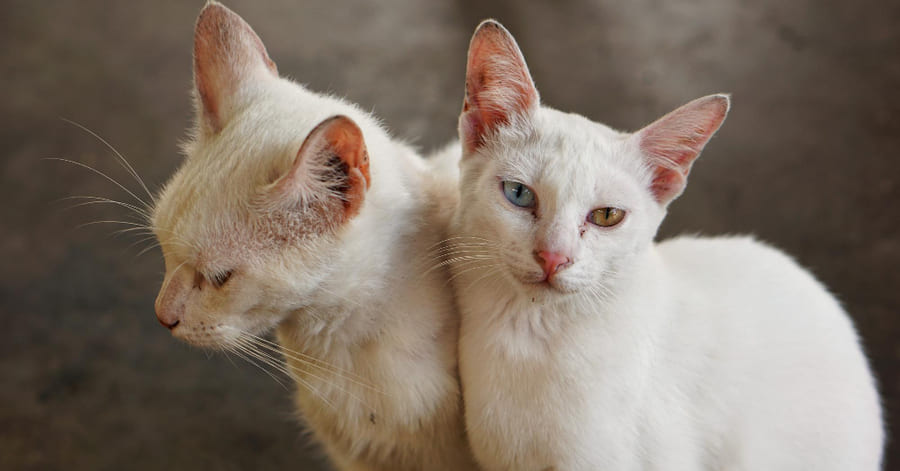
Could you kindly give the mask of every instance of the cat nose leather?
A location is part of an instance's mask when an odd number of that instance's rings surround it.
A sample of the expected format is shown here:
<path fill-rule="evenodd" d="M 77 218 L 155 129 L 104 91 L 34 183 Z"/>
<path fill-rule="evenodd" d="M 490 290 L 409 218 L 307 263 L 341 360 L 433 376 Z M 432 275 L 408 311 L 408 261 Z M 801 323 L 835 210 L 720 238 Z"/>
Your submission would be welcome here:
<path fill-rule="evenodd" d="M 184 310 L 184 303 L 177 303 L 173 305 L 170 303 L 160 302 L 159 297 L 155 305 L 156 315 L 159 323 L 170 330 L 174 329 L 180 323 Z"/>
<path fill-rule="evenodd" d="M 163 286 L 154 305 L 157 318 L 161 325 L 171 330 L 178 326 L 184 315 L 185 309 L 185 299 L 191 287 L 189 274 L 177 274 L 163 281 Z"/>
<path fill-rule="evenodd" d="M 542 268 L 546 279 L 548 279 L 571 264 L 571 259 L 567 256 L 561 253 L 545 251 L 537 251 L 535 254 L 535 258 Z"/>

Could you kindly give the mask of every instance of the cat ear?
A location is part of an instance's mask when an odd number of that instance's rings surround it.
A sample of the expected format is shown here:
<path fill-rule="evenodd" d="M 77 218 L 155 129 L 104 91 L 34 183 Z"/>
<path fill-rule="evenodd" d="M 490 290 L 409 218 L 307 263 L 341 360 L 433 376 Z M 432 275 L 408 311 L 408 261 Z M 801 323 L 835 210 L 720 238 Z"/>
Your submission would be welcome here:
<path fill-rule="evenodd" d="M 275 63 L 270 59 L 262 42 L 249 25 L 238 15 L 219 3 L 210 1 L 202 10 L 195 26 L 194 47 L 194 78 L 197 102 L 197 120 L 202 130 L 209 133 L 216 133 L 224 126 L 233 111 L 235 97 L 242 86 L 250 80 L 266 77 L 278 76 Z"/>
<path fill-rule="evenodd" d="M 633 137 L 637 139 L 640 150 L 652 168 L 653 178 L 650 188 L 657 202 L 665 206 L 683 192 L 693 161 L 697 158 L 706 144 L 724 121 L 730 107 L 730 96 L 725 94 L 716 94 L 697 99 L 684 105 L 637 132 Z"/>
<path fill-rule="evenodd" d="M 274 196 L 281 202 L 313 201 L 334 198 L 341 201 L 343 210 L 341 220 L 350 219 L 358 213 L 370 183 L 369 160 L 367 150 L 362 132 L 355 122 L 346 116 L 338 115 L 324 120 L 311 131 L 300 148 L 290 170 L 274 184 Z"/>
<path fill-rule="evenodd" d="M 483 145 L 486 136 L 500 126 L 513 123 L 517 118 L 525 117 L 539 105 L 539 96 L 532 80 L 523 56 L 514 38 L 501 24 L 493 20 L 485 20 L 478 27 L 471 40 L 468 53 L 465 98 L 459 125 L 460 136 L 466 153 Z"/>

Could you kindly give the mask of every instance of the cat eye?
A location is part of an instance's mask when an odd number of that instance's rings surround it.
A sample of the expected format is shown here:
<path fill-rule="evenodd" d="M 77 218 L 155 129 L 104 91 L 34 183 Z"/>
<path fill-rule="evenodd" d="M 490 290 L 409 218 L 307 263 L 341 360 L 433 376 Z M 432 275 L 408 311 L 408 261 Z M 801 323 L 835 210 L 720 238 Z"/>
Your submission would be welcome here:
<path fill-rule="evenodd" d="M 209 278 L 209 282 L 216 288 L 221 288 L 231 277 L 233 273 L 233 270 L 226 270 L 228 271 L 218 272 Z"/>
<path fill-rule="evenodd" d="M 624 210 L 612 207 L 606 207 L 594 210 L 589 214 L 588 221 L 598 226 L 605 227 L 610 227 L 620 223 L 623 219 L 626 213 Z"/>
<path fill-rule="evenodd" d="M 504 195 L 509 202 L 516 206 L 526 208 L 532 208 L 535 204 L 535 195 L 533 191 L 525 185 L 521 183 L 513 181 L 503 181 L 501 184 Z"/>

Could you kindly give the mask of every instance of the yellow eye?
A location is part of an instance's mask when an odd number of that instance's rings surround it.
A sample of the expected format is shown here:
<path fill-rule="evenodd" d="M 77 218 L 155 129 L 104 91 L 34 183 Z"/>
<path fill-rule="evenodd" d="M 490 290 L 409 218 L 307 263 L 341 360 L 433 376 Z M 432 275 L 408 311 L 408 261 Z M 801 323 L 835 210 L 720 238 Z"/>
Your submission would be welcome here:
<path fill-rule="evenodd" d="M 611 227 L 621 222 L 625 216 L 626 211 L 621 209 L 610 207 L 595 209 L 589 214 L 588 221 L 598 226 L 605 227 Z"/>

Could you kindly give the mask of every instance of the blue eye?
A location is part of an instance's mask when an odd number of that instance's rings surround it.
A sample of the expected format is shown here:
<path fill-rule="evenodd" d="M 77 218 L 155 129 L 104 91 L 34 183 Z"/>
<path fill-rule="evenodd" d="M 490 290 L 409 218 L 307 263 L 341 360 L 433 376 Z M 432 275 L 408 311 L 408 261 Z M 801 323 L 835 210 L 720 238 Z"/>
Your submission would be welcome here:
<path fill-rule="evenodd" d="M 502 187 L 504 194 L 508 201 L 517 206 L 525 208 L 529 208 L 535 206 L 535 196 L 533 191 L 522 183 L 511 181 L 502 181 Z"/>

